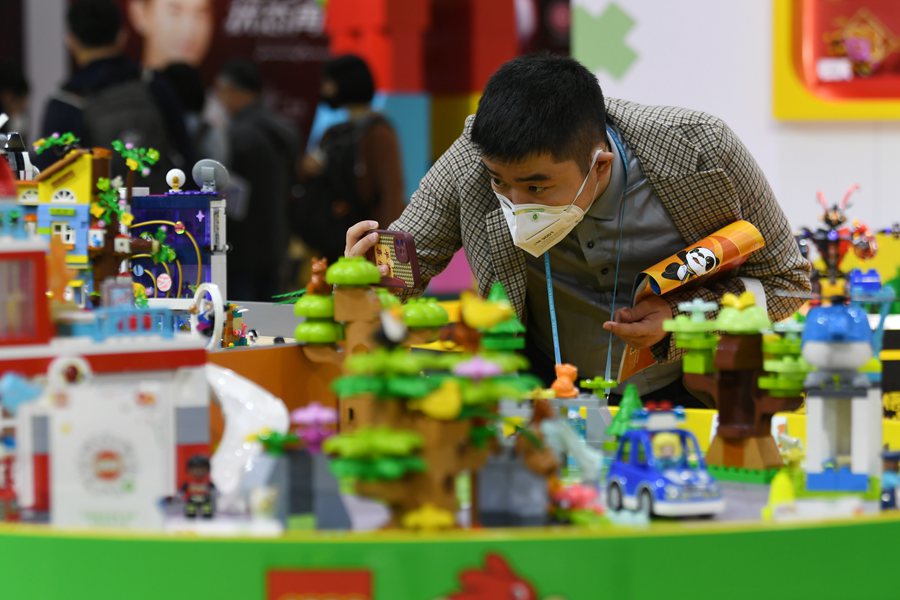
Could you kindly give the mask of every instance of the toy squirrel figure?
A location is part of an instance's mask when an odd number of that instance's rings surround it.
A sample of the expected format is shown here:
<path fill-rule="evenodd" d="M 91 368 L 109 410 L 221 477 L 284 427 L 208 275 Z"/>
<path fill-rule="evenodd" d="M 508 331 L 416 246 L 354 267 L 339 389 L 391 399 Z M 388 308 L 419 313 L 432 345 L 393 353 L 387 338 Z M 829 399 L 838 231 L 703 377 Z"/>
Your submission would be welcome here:
<path fill-rule="evenodd" d="M 332 286 L 326 282 L 325 276 L 328 266 L 327 257 L 313 260 L 311 265 L 312 273 L 310 280 L 306 287 L 306 293 L 313 295 L 330 295 L 332 292 Z"/>
<path fill-rule="evenodd" d="M 551 385 L 551 389 L 556 393 L 555 397 L 569 399 L 578 397 L 578 388 L 574 385 L 578 375 L 577 366 L 565 363 L 555 365 L 556 379 Z"/>

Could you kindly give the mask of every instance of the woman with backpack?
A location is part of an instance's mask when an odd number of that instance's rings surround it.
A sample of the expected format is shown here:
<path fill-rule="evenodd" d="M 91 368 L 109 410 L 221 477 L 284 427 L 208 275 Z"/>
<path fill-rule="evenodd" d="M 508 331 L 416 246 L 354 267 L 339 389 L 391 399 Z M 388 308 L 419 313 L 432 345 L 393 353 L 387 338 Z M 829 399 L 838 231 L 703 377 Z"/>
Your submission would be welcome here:
<path fill-rule="evenodd" d="M 331 263 L 343 255 L 346 231 L 349 226 L 363 219 L 374 218 L 384 226 L 398 218 L 405 205 L 403 176 L 398 140 L 394 129 L 385 117 L 371 108 L 375 90 L 372 74 L 364 60 L 354 55 L 343 55 L 324 63 L 321 93 L 323 101 L 333 108 L 347 108 L 349 121 L 332 126 L 324 133 L 317 150 L 304 156 L 299 169 L 303 189 L 295 222 L 297 233 L 316 255 L 327 257 Z"/>

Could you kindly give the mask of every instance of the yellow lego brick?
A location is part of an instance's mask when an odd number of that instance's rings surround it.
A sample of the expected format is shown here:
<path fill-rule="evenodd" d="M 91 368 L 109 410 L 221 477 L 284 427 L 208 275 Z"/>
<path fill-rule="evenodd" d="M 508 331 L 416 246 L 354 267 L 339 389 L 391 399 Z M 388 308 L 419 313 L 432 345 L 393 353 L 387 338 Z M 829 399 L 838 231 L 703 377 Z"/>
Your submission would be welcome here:
<path fill-rule="evenodd" d="M 432 97 L 431 110 L 431 147 L 432 159 L 436 160 L 460 135 L 464 127 L 466 117 L 475 113 L 481 93 L 470 93 L 472 94 L 440 95 Z"/>

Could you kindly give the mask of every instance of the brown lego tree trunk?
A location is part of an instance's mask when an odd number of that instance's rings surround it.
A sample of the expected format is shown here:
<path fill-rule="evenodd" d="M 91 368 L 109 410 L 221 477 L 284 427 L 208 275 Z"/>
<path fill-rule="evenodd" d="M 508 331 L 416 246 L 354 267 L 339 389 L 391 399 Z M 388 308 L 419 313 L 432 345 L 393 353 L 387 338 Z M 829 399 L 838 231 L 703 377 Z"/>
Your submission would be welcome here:
<path fill-rule="evenodd" d="M 361 495 L 380 499 L 387 505 L 391 513 L 390 527 L 401 527 L 404 515 L 428 504 L 455 514 L 458 508 L 456 489 L 456 477 L 465 470 L 476 471 L 486 462 L 490 450 L 473 448 L 469 441 L 471 424 L 468 420 L 456 421 L 437 420 L 415 411 L 407 410 L 402 401 L 394 400 L 378 401 L 377 410 L 370 413 L 373 420 L 363 424 L 401 430 L 415 431 L 423 437 L 424 445 L 419 453 L 427 465 L 423 473 L 409 474 L 397 480 L 373 482 L 358 482 L 355 487 Z"/>
<path fill-rule="evenodd" d="M 775 412 L 797 409 L 803 398 L 773 398 L 758 387 L 758 381 L 763 372 L 762 334 L 729 334 L 725 333 L 720 338 L 714 361 L 717 372 L 708 375 L 685 374 L 684 383 L 689 390 L 709 395 L 714 399 L 719 413 L 719 422 L 716 435 L 707 453 L 706 460 L 711 465 L 757 469 L 780 468 L 783 464 L 777 445 L 771 435 L 771 420 Z"/>

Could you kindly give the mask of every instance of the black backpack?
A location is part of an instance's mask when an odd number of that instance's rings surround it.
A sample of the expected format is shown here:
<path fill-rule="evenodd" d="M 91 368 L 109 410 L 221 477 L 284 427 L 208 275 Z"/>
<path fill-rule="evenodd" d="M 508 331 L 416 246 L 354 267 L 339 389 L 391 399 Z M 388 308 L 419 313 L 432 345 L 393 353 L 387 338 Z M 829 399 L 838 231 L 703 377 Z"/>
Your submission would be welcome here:
<path fill-rule="evenodd" d="M 324 156 L 323 172 L 304 183 L 297 199 L 293 221 L 295 233 L 312 249 L 316 256 L 326 257 L 331 264 L 344 254 L 346 234 L 348 228 L 358 222 L 373 217 L 374 204 L 360 197 L 357 182 L 360 165 L 360 142 L 367 129 L 377 122 L 384 121 L 384 116 L 373 114 L 362 119 L 339 124 L 329 128 L 323 136 L 320 149 Z"/>

